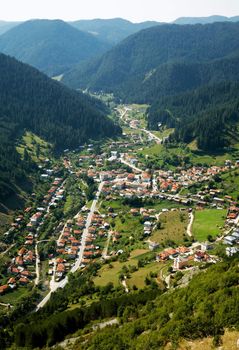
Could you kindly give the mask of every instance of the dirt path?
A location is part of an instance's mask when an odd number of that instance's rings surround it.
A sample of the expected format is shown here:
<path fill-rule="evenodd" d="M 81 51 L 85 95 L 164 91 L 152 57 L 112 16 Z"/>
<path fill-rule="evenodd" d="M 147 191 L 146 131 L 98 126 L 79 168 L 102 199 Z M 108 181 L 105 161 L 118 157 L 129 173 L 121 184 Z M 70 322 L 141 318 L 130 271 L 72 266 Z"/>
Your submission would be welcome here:
<path fill-rule="evenodd" d="M 192 228 L 194 217 L 194 215 L 192 211 L 189 215 L 190 219 L 189 223 L 187 227 L 187 235 L 190 237 L 192 237 Z"/>

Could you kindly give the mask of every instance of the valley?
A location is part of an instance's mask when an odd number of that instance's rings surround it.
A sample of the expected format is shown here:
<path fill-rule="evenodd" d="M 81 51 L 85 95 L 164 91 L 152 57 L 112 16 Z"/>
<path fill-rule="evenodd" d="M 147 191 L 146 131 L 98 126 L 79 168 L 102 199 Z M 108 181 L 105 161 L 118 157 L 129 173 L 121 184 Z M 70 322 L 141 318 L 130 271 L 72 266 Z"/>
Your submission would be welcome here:
<path fill-rule="evenodd" d="M 192 349 L 236 350 L 239 345 L 238 261 L 239 253 L 239 88 L 238 51 L 239 19 L 236 15 L 200 17 L 181 17 L 169 23 L 155 20 L 133 22 L 118 17 L 109 19 L 79 19 L 77 10 L 71 20 L 43 19 L 0 21 L 0 301 L 0 349 L 5 350 L 160 350 Z"/>
<path fill-rule="evenodd" d="M 32 200 L 31 206 L 26 208 L 15 217 L 10 230 L 1 235 L 1 240 L 5 245 L 5 250 L 2 254 L 1 267 L 0 305 L 3 312 L 9 313 L 28 297 L 34 300 L 33 304 L 36 311 L 44 307 L 56 291 L 64 289 L 71 283 L 72 275 L 84 271 L 93 264 L 100 264 L 93 280 L 95 285 L 105 289 L 108 284 L 123 289 L 126 294 L 153 285 L 163 290 L 187 285 L 194 275 L 199 273 L 202 266 L 220 263 L 224 256 L 236 254 L 238 247 L 238 236 L 237 226 L 239 211 L 235 204 L 236 199 L 228 195 L 226 190 L 218 189 L 216 177 L 226 178 L 227 174 L 237 171 L 237 161 L 230 159 L 216 165 L 213 161 L 203 165 L 184 161 L 183 156 L 180 164 L 174 164 L 165 158 L 162 165 L 153 162 L 149 150 L 154 148 L 159 159 L 162 152 L 172 153 L 167 144 L 167 135 L 173 131 L 165 129 L 154 133 L 146 129 L 146 106 L 134 105 L 121 105 L 114 108 L 113 115 L 122 126 L 122 136 L 115 140 L 107 139 L 102 142 L 98 141 L 83 145 L 74 151 L 65 150 L 63 155 L 59 160 L 52 163 L 51 159 L 41 158 L 40 180 L 44 185 L 46 192 Z M 68 304 L 68 308 L 77 308 L 78 302 Z M 233 243 L 226 241 L 227 237 L 234 237 Z M 86 295 L 86 303 L 91 302 Z"/>

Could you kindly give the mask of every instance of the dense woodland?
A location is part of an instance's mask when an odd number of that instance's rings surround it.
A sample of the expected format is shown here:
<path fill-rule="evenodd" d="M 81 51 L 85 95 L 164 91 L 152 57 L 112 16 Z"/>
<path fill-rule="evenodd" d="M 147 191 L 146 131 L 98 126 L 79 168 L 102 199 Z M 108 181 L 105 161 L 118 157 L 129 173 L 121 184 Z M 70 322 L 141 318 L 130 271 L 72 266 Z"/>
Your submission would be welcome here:
<path fill-rule="evenodd" d="M 52 144 L 56 152 L 62 151 L 65 148 L 75 148 L 87 141 L 91 138 L 94 139 L 106 136 L 111 136 L 122 131 L 111 120 L 106 117 L 107 109 L 101 102 L 81 93 L 75 92 L 50 79 L 35 69 L 2 54 L 0 57 L 0 121 L 0 194 L 1 200 L 15 191 L 15 183 L 22 178 L 22 183 L 26 182 L 25 176 L 33 166 L 27 156 L 22 161 L 15 148 L 17 139 L 21 137 L 25 130 L 29 130 L 38 135 Z"/>
<path fill-rule="evenodd" d="M 238 57 L 239 43 L 237 39 L 239 32 L 239 23 L 226 23 L 202 24 L 181 26 L 177 25 L 162 25 L 144 30 L 128 38 L 98 59 L 78 71 L 74 70 L 65 75 L 63 81 L 75 87 L 79 85 L 90 89 L 110 91 L 124 102 L 150 103 L 148 123 L 149 128 L 158 129 L 158 122 L 176 129 L 171 139 L 182 142 L 188 143 L 196 139 L 198 148 L 208 152 L 216 152 L 237 142 L 238 106 L 239 56 Z"/>
<path fill-rule="evenodd" d="M 174 127 L 175 131 L 171 138 L 177 141 L 181 141 L 188 143 L 196 139 L 199 148 L 211 152 L 216 152 L 220 150 L 224 147 L 232 146 L 234 142 L 238 142 L 237 125 L 239 121 L 239 99 L 238 97 L 239 83 L 231 83 L 227 82 L 204 87 L 191 92 L 174 96 L 163 97 L 151 106 L 148 111 L 148 127 L 154 129 L 158 129 L 158 122 L 170 127 Z"/>
<path fill-rule="evenodd" d="M 143 30 L 127 38 L 101 57 L 90 63 L 83 68 L 74 69 L 63 76 L 63 82 L 75 88 L 88 88 L 94 90 L 103 90 L 113 92 L 119 97 L 126 101 L 130 101 L 134 100 L 141 101 L 144 97 L 156 96 L 166 88 L 166 91 L 171 90 L 166 85 L 170 83 L 173 87 L 174 75 L 180 85 L 187 84 L 183 89 L 199 86 L 205 83 L 204 71 L 206 71 L 208 79 L 214 79 L 214 73 L 210 70 L 215 66 L 205 65 L 215 60 L 219 60 L 234 55 L 238 52 L 239 46 L 237 38 L 239 34 L 239 23 L 216 23 L 205 25 L 161 25 Z M 220 78 L 222 66 L 215 69 L 215 76 Z M 196 79 L 191 76 L 192 72 L 195 76 L 199 75 L 196 82 L 191 81 Z M 173 88 L 175 89 L 178 93 L 177 87 Z M 180 77 L 183 79 L 180 83 Z M 179 65 L 179 72 L 177 65 Z"/>
<path fill-rule="evenodd" d="M 0 52 L 13 56 L 21 61 L 32 65 L 50 76 L 61 74 L 76 64 L 83 61 L 104 53 L 111 47 L 111 45 L 98 39 L 94 35 L 78 30 L 65 22 L 60 20 L 31 20 L 20 24 L 0 36 Z"/>

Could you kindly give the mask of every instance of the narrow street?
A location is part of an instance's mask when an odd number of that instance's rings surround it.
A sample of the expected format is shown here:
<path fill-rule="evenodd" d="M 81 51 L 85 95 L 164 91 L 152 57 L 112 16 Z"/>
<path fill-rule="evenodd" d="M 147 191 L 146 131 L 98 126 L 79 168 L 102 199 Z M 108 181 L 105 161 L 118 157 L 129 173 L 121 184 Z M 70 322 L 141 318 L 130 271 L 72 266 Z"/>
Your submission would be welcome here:
<path fill-rule="evenodd" d="M 77 259 L 74 265 L 69 272 L 73 273 L 77 271 L 81 265 L 82 260 L 84 251 L 85 249 L 85 243 L 88 233 L 89 228 L 91 224 L 92 218 L 96 209 L 97 203 L 103 187 L 105 182 L 101 181 L 99 185 L 98 190 L 92 203 L 89 214 L 88 215 L 85 228 L 82 235 L 81 244 L 79 254 Z M 68 278 L 67 276 L 62 280 L 60 282 L 56 282 L 54 278 L 54 272 L 50 283 L 50 291 L 45 297 L 37 306 L 36 311 L 37 311 L 41 308 L 47 303 L 51 296 L 51 293 L 55 291 L 59 288 L 64 288 L 65 286 L 68 282 Z M 55 271 L 56 262 L 54 262 L 54 271 Z"/>

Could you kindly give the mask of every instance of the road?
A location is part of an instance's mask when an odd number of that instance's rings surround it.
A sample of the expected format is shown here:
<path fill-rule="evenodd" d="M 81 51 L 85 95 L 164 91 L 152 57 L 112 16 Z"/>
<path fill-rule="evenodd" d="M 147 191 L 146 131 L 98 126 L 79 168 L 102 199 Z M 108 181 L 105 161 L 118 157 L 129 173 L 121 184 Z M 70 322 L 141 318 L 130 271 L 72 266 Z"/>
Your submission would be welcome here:
<path fill-rule="evenodd" d="M 187 227 L 187 235 L 191 237 L 192 237 L 192 228 L 194 217 L 193 212 L 192 212 L 190 213 L 189 214 L 190 219 L 189 223 Z"/>
<path fill-rule="evenodd" d="M 74 266 L 72 267 L 71 272 L 73 273 L 80 267 L 82 260 L 85 247 L 85 243 L 88 233 L 88 231 L 92 221 L 92 218 L 96 209 L 96 206 L 103 187 L 104 186 L 104 182 L 102 181 L 99 185 L 98 190 L 96 194 L 96 198 L 93 201 L 91 206 L 90 211 L 88 215 L 85 228 L 83 231 L 81 242 L 81 245 L 78 258 L 77 259 Z"/>
<path fill-rule="evenodd" d="M 16 244 L 15 242 L 14 244 L 10 245 L 4 252 L 0 253 L 0 256 L 3 256 L 4 255 L 13 248 Z"/>
<path fill-rule="evenodd" d="M 148 135 L 153 139 L 155 140 L 157 144 L 161 144 L 162 143 L 162 139 L 161 139 L 148 130 L 144 129 L 138 128 L 140 130 L 143 132 L 144 132 Z"/>
<path fill-rule="evenodd" d="M 120 158 L 120 162 L 130 167 L 136 171 L 142 173 L 143 171 L 143 170 L 136 167 L 130 163 L 126 161 L 122 158 Z"/>
<path fill-rule="evenodd" d="M 88 234 L 88 230 L 91 224 L 93 215 L 96 208 L 97 203 L 103 187 L 104 186 L 104 182 L 102 181 L 99 185 L 98 190 L 96 194 L 96 198 L 93 201 L 89 212 L 88 215 L 85 228 L 82 235 L 81 244 L 79 254 L 77 259 L 74 265 L 71 269 L 70 272 L 72 273 L 76 272 L 81 265 L 82 260 L 85 247 L 85 242 Z M 56 282 L 54 278 L 54 273 L 50 282 L 50 291 L 45 297 L 37 306 L 36 311 L 37 311 L 45 305 L 49 300 L 51 296 L 52 292 L 54 292 L 59 288 L 64 288 L 65 286 L 68 282 L 68 278 L 67 276 L 62 280 L 60 282 Z M 56 263 L 54 260 L 54 272 L 55 270 Z"/>

